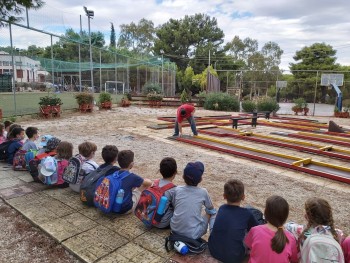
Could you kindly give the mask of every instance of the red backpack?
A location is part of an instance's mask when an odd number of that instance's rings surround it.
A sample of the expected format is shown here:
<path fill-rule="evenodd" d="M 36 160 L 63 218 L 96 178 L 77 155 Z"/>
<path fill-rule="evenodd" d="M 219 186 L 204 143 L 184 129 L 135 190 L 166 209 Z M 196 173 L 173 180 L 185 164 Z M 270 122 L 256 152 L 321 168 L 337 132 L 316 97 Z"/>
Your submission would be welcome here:
<path fill-rule="evenodd" d="M 162 196 L 163 196 L 166 191 L 176 186 L 172 182 L 162 187 L 159 187 L 160 179 L 155 180 L 152 186 L 144 190 L 141 194 L 140 199 L 135 209 L 135 214 L 145 225 L 145 226 L 149 228 L 155 225 L 159 225 L 159 222 L 155 220 L 156 213 Z"/>

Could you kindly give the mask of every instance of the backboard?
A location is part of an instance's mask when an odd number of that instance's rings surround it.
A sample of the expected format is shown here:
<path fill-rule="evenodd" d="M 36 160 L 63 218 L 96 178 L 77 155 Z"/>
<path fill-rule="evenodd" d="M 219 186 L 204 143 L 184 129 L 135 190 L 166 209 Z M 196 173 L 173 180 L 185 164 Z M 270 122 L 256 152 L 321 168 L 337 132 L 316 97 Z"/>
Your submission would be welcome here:
<path fill-rule="evenodd" d="M 322 74 L 321 77 L 321 86 L 329 86 L 330 84 L 334 84 L 338 86 L 343 86 L 344 74 Z"/>
<path fill-rule="evenodd" d="M 287 86 L 287 81 L 276 81 L 276 87 L 279 88 L 286 88 Z"/>

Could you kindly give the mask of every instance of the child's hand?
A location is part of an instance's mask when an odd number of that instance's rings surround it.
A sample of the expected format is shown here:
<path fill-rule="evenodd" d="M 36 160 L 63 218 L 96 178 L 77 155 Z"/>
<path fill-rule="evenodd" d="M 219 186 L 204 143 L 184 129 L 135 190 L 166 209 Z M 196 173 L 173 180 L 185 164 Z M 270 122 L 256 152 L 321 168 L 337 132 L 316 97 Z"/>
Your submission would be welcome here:
<path fill-rule="evenodd" d="M 215 208 L 210 209 L 206 208 L 205 207 L 205 212 L 210 215 L 215 215 L 217 212 Z"/>

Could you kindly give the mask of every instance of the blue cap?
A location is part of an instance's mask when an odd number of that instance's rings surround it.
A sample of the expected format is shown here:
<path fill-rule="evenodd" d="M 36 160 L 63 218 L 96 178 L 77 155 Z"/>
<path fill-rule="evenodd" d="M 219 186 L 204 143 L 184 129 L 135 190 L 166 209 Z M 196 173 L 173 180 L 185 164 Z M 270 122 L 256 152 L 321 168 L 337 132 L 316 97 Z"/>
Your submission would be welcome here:
<path fill-rule="evenodd" d="M 53 136 L 49 135 L 45 135 L 41 136 L 39 145 L 42 147 L 46 147 L 47 143 Z"/>

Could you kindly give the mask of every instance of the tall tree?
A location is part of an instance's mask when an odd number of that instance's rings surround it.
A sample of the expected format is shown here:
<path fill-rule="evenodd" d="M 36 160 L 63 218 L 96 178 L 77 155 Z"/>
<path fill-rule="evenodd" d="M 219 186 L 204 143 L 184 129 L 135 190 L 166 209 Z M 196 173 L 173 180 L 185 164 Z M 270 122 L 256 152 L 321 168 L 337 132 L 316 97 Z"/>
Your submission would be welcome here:
<path fill-rule="evenodd" d="M 0 1 L 0 18 L 4 20 L 6 20 L 10 22 L 17 22 L 23 20 L 20 16 L 26 8 L 29 9 L 37 9 L 41 8 L 44 4 L 45 3 L 41 0 L 4 0 Z M 4 22 L 0 21 L 0 27 L 7 25 Z"/>
<path fill-rule="evenodd" d="M 246 65 L 248 64 L 248 60 L 250 56 L 251 56 L 258 51 L 258 41 L 254 39 L 248 38 L 250 37 L 243 39 L 243 40 L 238 37 L 240 36 L 235 36 L 232 40 L 225 45 L 225 48 L 226 54 L 232 56 L 236 63 L 242 63 L 242 62 Z"/>
<path fill-rule="evenodd" d="M 265 65 L 267 70 L 278 67 L 281 62 L 281 57 L 283 53 L 283 51 L 279 46 L 277 43 L 273 42 L 270 41 L 270 42 L 265 43 L 261 50 L 261 52 L 265 59 Z"/>
<path fill-rule="evenodd" d="M 207 58 L 209 49 L 213 55 L 213 53 L 218 51 L 220 46 L 223 42 L 224 32 L 218 27 L 216 18 L 212 18 L 205 14 L 196 14 L 192 16 L 186 16 L 181 20 L 172 19 L 158 28 L 156 34 L 158 38 L 155 40 L 154 53 L 159 54 L 162 49 L 166 55 L 183 70 L 188 66 L 188 59 L 200 56 Z"/>
<path fill-rule="evenodd" d="M 116 36 L 114 26 L 112 22 L 111 24 L 111 28 L 110 43 L 110 48 L 116 48 Z"/>
<path fill-rule="evenodd" d="M 328 45 L 324 43 L 315 43 L 310 46 L 307 46 L 296 52 L 295 56 L 293 58 L 297 63 L 290 63 L 290 67 L 291 71 L 294 76 L 296 81 L 292 87 L 299 92 L 295 96 L 300 96 L 306 97 L 308 101 L 313 101 L 315 80 L 316 82 L 316 70 L 322 70 L 327 71 L 336 69 L 340 66 L 336 63 L 336 52 L 331 45 Z M 317 94 L 317 98 L 324 102 L 325 100 L 327 90 L 326 87 L 321 87 L 321 93 Z"/>
<path fill-rule="evenodd" d="M 149 20 L 142 18 L 137 25 L 133 21 L 129 24 L 124 24 L 120 25 L 120 33 L 117 45 L 120 48 L 124 48 L 132 51 L 138 53 L 150 54 L 153 49 L 155 30 L 153 22 Z"/>

